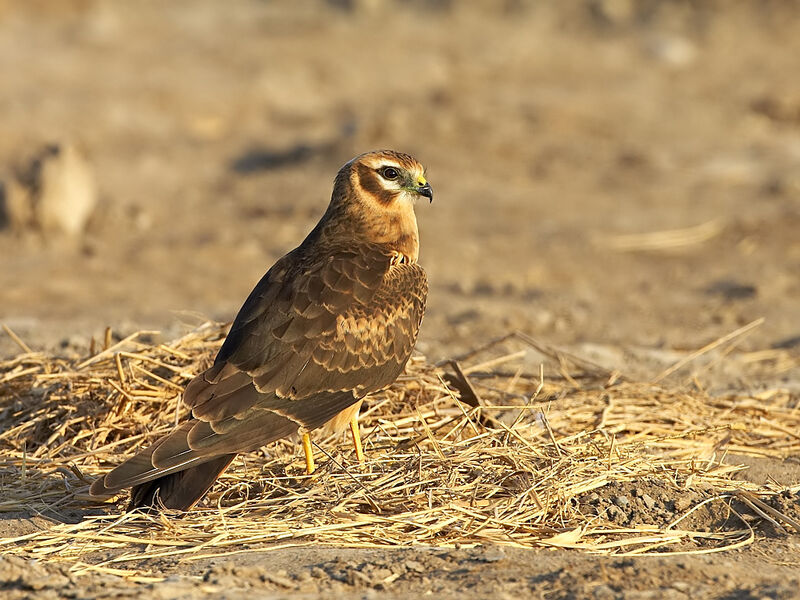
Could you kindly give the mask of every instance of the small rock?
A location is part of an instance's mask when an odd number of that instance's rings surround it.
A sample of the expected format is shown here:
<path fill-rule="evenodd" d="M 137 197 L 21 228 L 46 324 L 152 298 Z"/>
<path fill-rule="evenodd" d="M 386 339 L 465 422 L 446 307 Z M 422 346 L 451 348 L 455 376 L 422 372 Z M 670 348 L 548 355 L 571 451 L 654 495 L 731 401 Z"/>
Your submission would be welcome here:
<path fill-rule="evenodd" d="M 369 576 L 365 574 L 358 570 L 352 569 L 347 572 L 346 581 L 347 585 L 356 586 L 360 584 L 371 587 L 373 583 Z"/>
<path fill-rule="evenodd" d="M 607 585 L 603 584 L 594 588 L 592 593 L 593 597 L 599 600 L 613 599 L 617 597 L 617 595 L 611 587 Z"/>
<path fill-rule="evenodd" d="M 420 573 L 425 571 L 424 565 L 418 561 L 414 560 L 408 560 L 404 562 L 408 571 L 411 571 Z"/>
<path fill-rule="evenodd" d="M 644 504 L 648 509 L 652 509 L 655 505 L 655 501 L 649 494 L 645 493 L 640 496 L 640 498 Z"/>
<path fill-rule="evenodd" d="M 505 558 L 505 553 L 503 549 L 499 547 L 493 547 L 486 549 L 483 553 L 478 559 L 483 562 L 499 562 Z"/>
<path fill-rule="evenodd" d="M 629 499 L 625 496 L 620 495 L 613 498 L 614 504 L 623 509 L 628 507 L 630 503 Z"/>
<path fill-rule="evenodd" d="M 385 568 L 380 568 L 376 570 L 373 574 L 374 578 L 381 581 L 392 580 L 397 578 L 395 576 L 390 569 L 383 567 Z"/>
<path fill-rule="evenodd" d="M 296 587 L 293 581 L 288 576 L 285 570 L 280 570 L 275 573 L 262 573 L 261 577 L 263 580 L 283 588 L 292 589 Z"/>
<path fill-rule="evenodd" d="M 688 509 L 691 505 L 691 500 L 682 496 L 674 500 L 674 507 L 676 511 L 684 511 Z"/>
<path fill-rule="evenodd" d="M 676 581 L 672 583 L 672 587 L 676 590 L 684 593 L 688 593 L 691 587 L 690 583 L 683 581 Z"/>
<path fill-rule="evenodd" d="M 300 594 L 304 594 L 309 595 L 312 597 L 319 597 L 319 587 L 314 581 L 310 580 L 308 581 L 300 582 L 295 589 Z"/>

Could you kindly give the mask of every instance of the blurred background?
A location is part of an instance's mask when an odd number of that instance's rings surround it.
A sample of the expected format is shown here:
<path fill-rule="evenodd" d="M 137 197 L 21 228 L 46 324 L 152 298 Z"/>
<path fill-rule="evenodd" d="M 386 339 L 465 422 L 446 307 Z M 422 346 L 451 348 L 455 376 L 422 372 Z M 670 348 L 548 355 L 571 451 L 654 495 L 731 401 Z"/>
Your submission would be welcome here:
<path fill-rule="evenodd" d="M 549 343 L 693 349 L 760 317 L 767 319 L 744 343 L 745 348 L 800 350 L 800 1 L 576 0 L 571 2 L 418 0 L 194 1 L 0 0 L 0 319 L 31 345 L 81 351 L 110 324 L 119 337 L 140 329 L 160 329 L 167 337 L 208 318 L 230 321 L 253 285 L 276 259 L 297 245 L 325 210 L 336 170 L 355 153 L 387 147 L 412 153 L 426 165 L 436 202 L 417 206 L 424 264 L 432 284 L 419 348 L 433 359 L 459 354 L 510 331 L 521 330 Z M 0 338 L 2 356 L 19 351 L 6 335 Z"/>

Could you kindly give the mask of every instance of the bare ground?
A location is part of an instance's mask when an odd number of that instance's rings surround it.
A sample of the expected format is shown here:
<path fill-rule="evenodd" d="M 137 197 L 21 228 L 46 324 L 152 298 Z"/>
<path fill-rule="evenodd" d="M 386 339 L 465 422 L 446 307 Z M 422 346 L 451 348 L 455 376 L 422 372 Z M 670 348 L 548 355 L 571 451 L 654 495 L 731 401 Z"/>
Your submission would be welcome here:
<path fill-rule="evenodd" d="M 79 239 L 6 230 L 0 236 L 0 319 L 32 346 L 83 355 L 108 324 L 118 337 L 140 328 L 161 329 L 167 337 L 206 315 L 226 321 L 267 266 L 301 239 L 324 209 L 339 164 L 367 148 L 392 147 L 412 152 L 426 164 L 437 195 L 433 206 L 419 206 L 422 258 L 433 284 L 419 349 L 434 360 L 461 354 L 511 330 L 521 330 L 636 376 L 653 376 L 681 356 L 763 316 L 765 321 L 735 342 L 737 352 L 695 370 L 698 384 L 710 389 L 800 388 L 800 83 L 800 13 L 795 3 L 578 2 L 556 6 L 513 2 L 481 7 L 417 2 L 304 3 L 291 9 L 268 2 L 137 3 L 45 0 L 23 4 L 0 2 L 0 165 L 9 168 L 52 139 L 78 142 L 87 151 L 98 180 L 102 203 Z M 175 576 L 160 584 L 132 583 L 101 574 L 77 578 L 53 565 L 0 558 L 0 588 L 15 597 L 104 596 L 149 593 L 166 598 L 225 593 L 226 597 L 404 596 L 429 592 L 436 596 L 645 597 L 797 598 L 797 538 L 764 528 L 748 549 L 717 555 L 622 559 L 551 550 L 407 548 L 383 551 L 308 547 L 242 555 L 234 562 L 150 565 Z M 642 505 L 640 490 L 610 488 L 585 502 L 587 511 L 616 505 L 621 520 L 652 519 L 671 508 L 642 483 L 654 506 Z M 787 487 L 800 483 L 800 465 L 794 460 L 751 459 L 743 477 L 774 478 Z M 42 525 L 39 515 L 3 513 L 0 534 L 15 536 Z M 0 338 L 3 356 L 19 351 L 10 338 Z M 691 374 L 694 363 L 673 378 L 678 386 Z"/>

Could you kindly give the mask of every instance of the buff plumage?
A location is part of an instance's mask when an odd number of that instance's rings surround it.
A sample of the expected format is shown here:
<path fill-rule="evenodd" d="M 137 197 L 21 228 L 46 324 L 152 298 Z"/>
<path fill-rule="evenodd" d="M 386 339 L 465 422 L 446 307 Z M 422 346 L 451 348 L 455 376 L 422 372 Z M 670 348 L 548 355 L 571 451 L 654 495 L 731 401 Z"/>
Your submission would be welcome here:
<path fill-rule="evenodd" d="M 90 491 L 93 496 L 106 497 L 132 486 L 131 507 L 159 504 L 171 509 L 188 510 L 201 498 L 238 453 L 247 452 L 298 432 L 305 433 L 326 424 L 354 423 L 363 397 L 392 383 L 402 371 L 412 351 L 425 307 L 427 282 L 424 270 L 417 264 L 419 245 L 414 203 L 419 196 L 433 197 L 422 166 L 412 157 L 392 150 L 364 154 L 348 162 L 338 173 L 329 207 L 318 224 L 300 245 L 275 263 L 253 290 L 239 312 L 213 366 L 193 379 L 184 390 L 183 402 L 191 409 L 191 417 L 170 433 L 94 482 Z M 310 446 L 304 437 L 308 466 Z"/>

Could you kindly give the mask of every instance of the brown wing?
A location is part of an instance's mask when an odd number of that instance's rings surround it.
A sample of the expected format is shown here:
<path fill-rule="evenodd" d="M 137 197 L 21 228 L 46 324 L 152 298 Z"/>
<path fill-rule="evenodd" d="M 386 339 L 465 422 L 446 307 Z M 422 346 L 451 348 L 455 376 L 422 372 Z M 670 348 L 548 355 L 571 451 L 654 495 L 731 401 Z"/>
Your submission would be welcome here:
<path fill-rule="evenodd" d="M 251 412 L 266 409 L 295 414 L 303 407 L 314 406 L 320 395 L 344 393 L 350 397 L 334 414 L 360 398 L 391 383 L 402 370 L 412 350 L 422 317 L 427 289 L 426 277 L 420 266 L 408 264 L 390 265 L 390 256 L 381 251 L 368 247 L 358 252 L 351 250 L 338 254 L 304 272 L 288 286 L 265 278 L 243 308 L 213 366 L 202 379 L 198 378 L 187 387 L 184 400 L 192 409 L 195 417 L 225 426 L 229 418 L 248 418 Z M 318 425 L 303 421 L 301 425 L 311 428 Z"/>
<path fill-rule="evenodd" d="M 295 432 L 300 427 L 313 430 L 370 392 L 386 387 L 400 374 L 414 346 L 425 305 L 427 282 L 424 271 L 416 264 L 391 264 L 391 255 L 375 246 L 336 250 L 321 260 L 303 259 L 302 246 L 279 261 L 258 284 L 241 309 L 212 367 L 187 385 L 183 398 L 195 417 L 145 451 L 115 469 L 92 486 L 92 494 L 102 495 L 201 464 L 221 455 L 249 451 Z"/>

